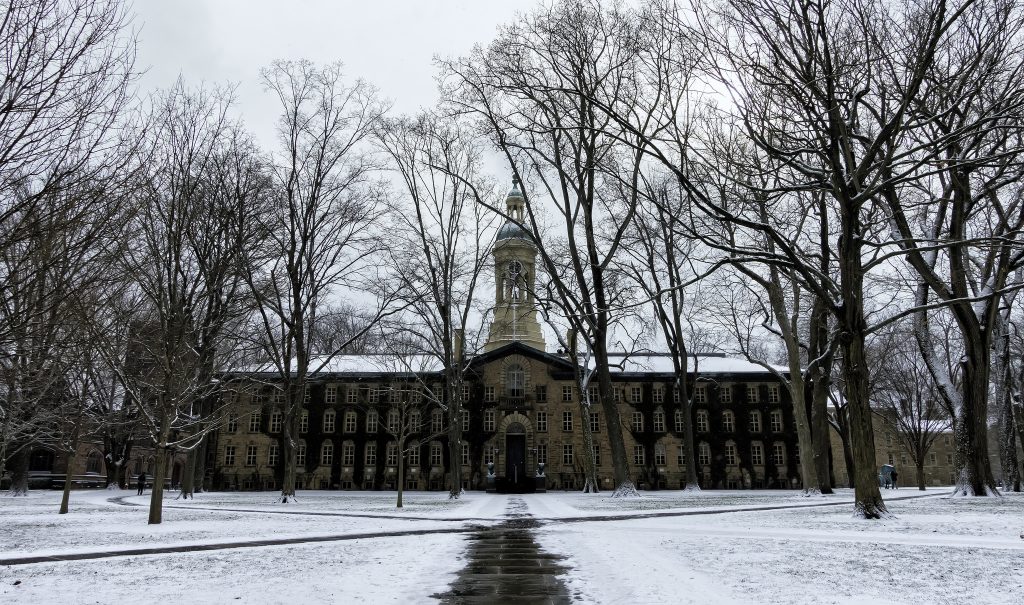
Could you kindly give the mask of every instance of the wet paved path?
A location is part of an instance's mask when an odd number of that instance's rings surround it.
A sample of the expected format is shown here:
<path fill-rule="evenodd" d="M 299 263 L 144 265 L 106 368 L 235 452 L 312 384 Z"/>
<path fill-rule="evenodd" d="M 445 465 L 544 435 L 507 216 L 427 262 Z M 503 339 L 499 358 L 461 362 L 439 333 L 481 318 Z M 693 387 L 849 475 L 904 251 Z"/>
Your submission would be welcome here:
<path fill-rule="evenodd" d="M 531 530 L 540 524 L 527 512 L 527 507 L 523 499 L 514 497 L 509 499 L 507 521 L 497 526 L 479 530 L 472 536 L 467 565 L 450 587 L 449 592 L 432 596 L 447 604 L 503 603 L 560 604 L 571 602 L 567 589 L 558 577 L 568 570 L 558 562 L 564 557 L 543 552 L 533 538 Z"/>

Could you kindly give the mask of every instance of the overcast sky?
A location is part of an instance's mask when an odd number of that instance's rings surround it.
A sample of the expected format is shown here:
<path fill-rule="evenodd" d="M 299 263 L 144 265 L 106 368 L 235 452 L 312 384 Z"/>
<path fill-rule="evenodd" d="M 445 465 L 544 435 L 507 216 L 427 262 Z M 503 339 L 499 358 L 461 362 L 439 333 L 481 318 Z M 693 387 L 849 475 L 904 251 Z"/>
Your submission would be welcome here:
<path fill-rule="evenodd" d="M 435 70 L 431 60 L 435 55 L 456 56 L 468 53 L 474 44 L 490 42 L 498 26 L 511 20 L 517 12 L 526 12 L 539 1 L 533 0 L 134 0 L 135 22 L 140 31 L 138 67 L 148 70 L 141 82 L 143 90 L 171 86 L 180 73 L 189 83 L 212 82 L 237 84 L 238 108 L 249 129 L 267 146 L 273 144 L 274 121 L 278 111 L 271 96 L 262 91 L 257 72 L 275 59 L 308 59 L 320 63 L 341 60 L 349 78 L 362 77 L 376 85 L 384 97 L 391 99 L 397 112 L 412 112 L 436 101 Z"/>

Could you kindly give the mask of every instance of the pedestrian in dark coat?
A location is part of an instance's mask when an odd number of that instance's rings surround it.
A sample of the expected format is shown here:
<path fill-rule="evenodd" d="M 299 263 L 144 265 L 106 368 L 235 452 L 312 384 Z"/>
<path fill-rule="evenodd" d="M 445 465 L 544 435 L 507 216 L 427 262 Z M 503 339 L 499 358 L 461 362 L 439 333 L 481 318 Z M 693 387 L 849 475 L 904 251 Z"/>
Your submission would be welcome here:
<path fill-rule="evenodd" d="M 146 482 L 146 476 L 145 472 L 141 472 L 138 477 L 137 481 L 138 495 L 142 495 L 143 494 Z"/>
<path fill-rule="evenodd" d="M 893 489 L 898 489 L 897 478 L 898 480 L 898 474 L 894 469 L 891 473 L 891 477 L 892 485 Z"/>

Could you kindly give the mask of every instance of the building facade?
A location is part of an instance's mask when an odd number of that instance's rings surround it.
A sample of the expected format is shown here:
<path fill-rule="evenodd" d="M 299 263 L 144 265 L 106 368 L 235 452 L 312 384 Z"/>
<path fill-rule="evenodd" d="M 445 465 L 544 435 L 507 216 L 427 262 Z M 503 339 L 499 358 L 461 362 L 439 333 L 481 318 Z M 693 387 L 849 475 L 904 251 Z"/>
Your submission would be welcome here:
<path fill-rule="evenodd" d="M 483 351 L 471 360 L 464 389 L 460 459 L 450 461 L 446 415 L 440 406 L 429 403 L 439 377 L 427 363 L 418 365 L 384 355 L 338 356 L 325 370 L 310 378 L 301 414 L 298 451 L 299 487 L 319 489 L 383 489 L 396 487 L 398 455 L 406 456 L 406 489 L 444 489 L 448 472 L 458 472 L 465 489 L 482 489 L 492 468 L 499 485 L 521 484 L 523 476 L 533 478 L 542 464 L 550 489 L 582 487 L 584 463 L 584 422 L 592 428 L 599 481 L 603 487 L 612 487 L 611 457 L 605 414 L 596 406 L 589 411 L 581 406 L 572 359 L 547 352 L 533 300 L 537 250 L 530 235 L 517 224 L 525 219 L 525 199 L 516 185 L 505 200 L 509 219 L 499 230 L 493 250 L 495 269 L 494 316 Z M 752 363 L 716 356 L 695 358 L 700 371 L 686 377 L 693 392 L 694 457 L 701 485 L 706 488 L 799 487 L 799 452 L 788 392 L 774 374 Z M 677 381 L 668 356 L 650 354 L 614 359 L 614 390 L 633 479 L 642 489 L 679 488 L 684 478 L 681 404 L 673 386 Z M 241 376 L 234 386 L 231 416 L 214 437 L 207 462 L 213 489 L 275 489 L 281 482 L 282 395 L 272 387 L 273 375 Z M 409 447 L 400 453 L 388 420 L 412 408 L 416 417 Z"/>

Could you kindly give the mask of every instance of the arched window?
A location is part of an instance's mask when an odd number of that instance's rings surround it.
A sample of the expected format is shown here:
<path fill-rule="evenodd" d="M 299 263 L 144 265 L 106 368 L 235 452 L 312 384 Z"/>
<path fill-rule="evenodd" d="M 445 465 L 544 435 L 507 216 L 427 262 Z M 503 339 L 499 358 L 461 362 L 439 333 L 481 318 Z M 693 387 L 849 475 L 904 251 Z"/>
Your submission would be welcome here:
<path fill-rule="evenodd" d="M 332 433 L 335 431 L 336 417 L 336 411 L 328 409 L 324 414 L 323 419 L 322 429 L 324 433 Z"/>
<path fill-rule="evenodd" d="M 351 441 L 345 441 L 342 445 L 342 466 L 353 466 L 355 463 L 355 444 Z"/>
<path fill-rule="evenodd" d="M 442 432 L 444 428 L 443 415 L 442 411 L 436 409 L 431 412 L 431 432 L 434 434 L 438 434 Z"/>
<path fill-rule="evenodd" d="M 305 471 L 305 469 L 307 454 L 307 446 L 304 440 L 300 440 L 296 447 L 296 461 L 299 472 Z"/>
<path fill-rule="evenodd" d="M 355 411 L 350 410 L 345 412 L 344 419 L 344 432 L 349 433 L 355 433 L 357 430 L 357 416 Z"/>
<path fill-rule="evenodd" d="M 332 465 L 333 461 L 334 447 L 332 442 L 327 441 L 322 444 L 320 459 L 320 464 L 324 466 L 328 466 Z"/>
<path fill-rule="evenodd" d="M 724 432 L 730 433 L 735 431 L 735 416 L 733 412 L 729 410 L 727 410 L 722 413 L 722 426 Z"/>
<path fill-rule="evenodd" d="M 441 466 L 443 463 L 443 449 L 441 443 L 436 441 L 430 443 L 430 466 Z"/>
<path fill-rule="evenodd" d="M 666 421 L 664 409 L 659 408 L 654 411 L 653 419 L 654 431 L 660 433 L 666 431 Z"/>
<path fill-rule="evenodd" d="M 422 425 L 422 421 L 421 412 L 418 410 L 412 410 L 409 415 L 409 423 L 411 431 L 419 431 Z M 397 415 L 397 409 L 396 412 Z"/>
<path fill-rule="evenodd" d="M 513 397 L 523 397 L 525 394 L 525 373 L 521 365 L 513 364 L 506 368 L 506 387 L 508 396 Z"/>
<path fill-rule="evenodd" d="M 762 442 L 751 442 L 751 463 L 756 466 L 760 466 L 764 464 L 764 454 Z"/>
<path fill-rule="evenodd" d="M 393 408 L 388 411 L 387 418 L 387 430 L 393 434 L 397 434 L 399 430 L 400 418 L 400 413 L 397 408 Z M 417 430 L 418 426 L 413 426 L 413 430 Z"/>

